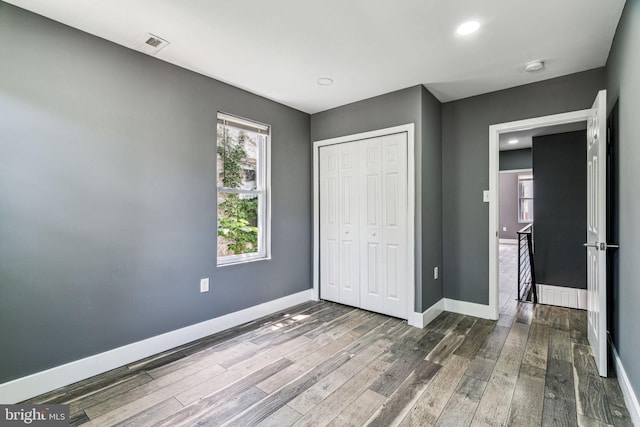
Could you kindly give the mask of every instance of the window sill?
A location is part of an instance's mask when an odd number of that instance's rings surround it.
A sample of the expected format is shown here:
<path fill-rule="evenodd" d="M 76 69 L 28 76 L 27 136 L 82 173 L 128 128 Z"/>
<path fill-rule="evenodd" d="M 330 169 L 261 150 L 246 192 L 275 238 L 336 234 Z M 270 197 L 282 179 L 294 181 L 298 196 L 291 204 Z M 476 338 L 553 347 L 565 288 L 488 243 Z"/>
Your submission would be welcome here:
<path fill-rule="evenodd" d="M 272 259 L 269 255 L 260 255 L 244 256 L 240 255 L 238 256 L 229 256 L 222 259 L 218 259 L 217 263 L 217 267 L 223 267 L 240 265 L 250 263 L 261 261 L 267 261 Z"/>

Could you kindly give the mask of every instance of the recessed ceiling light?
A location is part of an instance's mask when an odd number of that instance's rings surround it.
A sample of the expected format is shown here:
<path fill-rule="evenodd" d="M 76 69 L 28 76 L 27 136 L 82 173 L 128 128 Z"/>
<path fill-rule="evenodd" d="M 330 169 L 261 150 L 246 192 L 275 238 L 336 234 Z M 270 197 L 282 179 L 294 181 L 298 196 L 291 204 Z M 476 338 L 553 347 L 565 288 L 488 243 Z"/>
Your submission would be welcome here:
<path fill-rule="evenodd" d="M 333 79 L 326 77 L 322 78 L 320 78 L 317 80 L 317 84 L 323 86 L 327 86 L 333 84 Z"/>
<path fill-rule="evenodd" d="M 517 144 L 519 141 L 517 139 L 512 139 L 508 141 L 508 144 L 512 144 L 510 145 Z"/>
<path fill-rule="evenodd" d="M 538 71 L 544 68 L 544 61 L 538 60 L 534 61 L 532 61 L 525 64 L 525 70 L 528 72 L 533 72 Z"/>
<path fill-rule="evenodd" d="M 463 35 L 467 35 L 472 33 L 478 30 L 480 26 L 479 22 L 475 21 L 468 21 L 458 26 L 457 30 L 456 30 L 458 34 Z"/>

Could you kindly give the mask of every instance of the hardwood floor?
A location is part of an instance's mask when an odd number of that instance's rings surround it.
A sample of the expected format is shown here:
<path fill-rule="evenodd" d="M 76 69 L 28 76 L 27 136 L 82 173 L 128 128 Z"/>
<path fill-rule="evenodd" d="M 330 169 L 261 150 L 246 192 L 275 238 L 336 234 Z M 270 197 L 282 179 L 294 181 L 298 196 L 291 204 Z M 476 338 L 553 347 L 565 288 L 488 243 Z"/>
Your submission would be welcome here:
<path fill-rule="evenodd" d="M 616 378 L 600 379 L 586 341 L 586 312 L 547 306 L 520 305 L 505 299 L 501 319 L 496 322 L 445 312 L 423 330 L 411 327 L 401 320 L 328 302 L 309 302 L 286 311 L 229 330 L 41 396 L 30 403 L 69 403 L 73 425 L 98 426 L 192 425 L 207 426 L 394 426 L 498 426 L 574 426 L 631 425 Z"/>
<path fill-rule="evenodd" d="M 499 244 L 499 295 L 501 316 L 503 314 L 513 313 L 517 304 L 517 270 L 518 246 L 514 244 Z"/>

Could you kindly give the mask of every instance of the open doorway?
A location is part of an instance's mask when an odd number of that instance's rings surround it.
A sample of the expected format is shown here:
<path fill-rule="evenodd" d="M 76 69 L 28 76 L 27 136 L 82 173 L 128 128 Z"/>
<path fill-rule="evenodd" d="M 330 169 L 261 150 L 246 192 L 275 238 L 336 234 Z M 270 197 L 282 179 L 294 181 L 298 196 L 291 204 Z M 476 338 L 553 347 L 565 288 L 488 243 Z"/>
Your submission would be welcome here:
<path fill-rule="evenodd" d="M 587 173 L 585 145 L 586 137 L 586 121 L 568 124 L 541 127 L 521 132 L 500 134 L 499 175 L 499 298 L 500 314 L 511 315 L 516 310 L 517 302 L 537 302 L 574 308 L 586 308 L 586 261 L 582 245 L 586 235 Z"/>
<path fill-rule="evenodd" d="M 494 125 L 489 127 L 489 274 L 489 308 L 495 318 L 499 318 L 498 267 L 498 237 L 499 217 L 498 212 L 500 195 L 498 191 L 499 147 L 499 139 L 501 134 L 524 131 L 562 125 L 586 123 L 586 173 L 587 195 L 585 207 L 587 222 L 585 241 L 582 245 L 585 249 L 587 266 L 586 277 L 585 303 L 587 310 L 587 324 L 588 340 L 601 376 L 607 376 L 607 249 L 618 247 L 607 240 L 607 133 L 606 90 L 600 90 L 596 96 L 592 108 L 583 110 Z"/>
<path fill-rule="evenodd" d="M 489 271 L 490 284 L 489 295 L 489 306 L 496 319 L 500 317 L 501 305 L 504 309 L 509 294 L 517 295 L 517 291 L 511 292 L 507 289 L 501 297 L 500 288 L 500 238 L 500 232 L 506 225 L 501 226 L 500 211 L 501 204 L 500 189 L 500 176 L 501 152 L 512 151 L 516 150 L 500 150 L 501 142 L 503 147 L 513 146 L 517 143 L 508 144 L 514 140 L 523 141 L 520 150 L 527 148 L 524 143 L 535 136 L 539 136 L 573 131 L 586 128 L 587 122 L 592 114 L 592 110 L 581 110 L 573 112 L 506 123 L 490 126 L 490 191 L 491 197 L 489 209 L 490 224 Z M 519 170 L 533 178 L 535 171 L 529 174 L 528 170 L 532 169 L 532 160 L 531 163 L 519 163 L 514 170 Z M 509 274 L 509 268 L 504 268 L 507 272 L 505 280 L 516 280 L 517 273 Z M 518 203 L 533 205 L 534 201 L 518 200 Z M 504 169 L 512 167 L 507 161 L 503 160 L 502 165 Z M 504 259 L 509 256 L 508 248 L 504 248 L 508 251 L 502 251 Z M 532 208 L 530 214 L 533 221 L 534 215 Z M 503 159 L 509 156 L 502 154 Z M 516 301 L 515 297 L 509 301 Z"/>
<path fill-rule="evenodd" d="M 500 197 L 499 216 L 499 284 L 500 312 L 503 313 L 519 299 L 519 290 L 523 283 L 522 276 L 519 266 L 521 232 L 531 226 L 533 222 L 533 175 L 531 167 L 531 147 L 526 147 L 517 150 L 501 151 L 499 186 Z M 527 166 L 527 169 L 514 169 L 510 159 L 518 156 L 523 160 L 516 166 Z"/>
<path fill-rule="evenodd" d="M 521 276 L 528 277 L 525 271 L 521 272 L 519 268 L 520 250 L 519 232 L 532 225 L 534 210 L 532 156 L 532 135 L 520 131 L 520 133 L 505 133 L 500 135 L 499 144 L 499 215 L 499 252 L 498 256 L 499 270 L 499 309 L 501 314 L 513 313 L 516 307 L 520 286 L 526 280 L 521 280 Z"/>

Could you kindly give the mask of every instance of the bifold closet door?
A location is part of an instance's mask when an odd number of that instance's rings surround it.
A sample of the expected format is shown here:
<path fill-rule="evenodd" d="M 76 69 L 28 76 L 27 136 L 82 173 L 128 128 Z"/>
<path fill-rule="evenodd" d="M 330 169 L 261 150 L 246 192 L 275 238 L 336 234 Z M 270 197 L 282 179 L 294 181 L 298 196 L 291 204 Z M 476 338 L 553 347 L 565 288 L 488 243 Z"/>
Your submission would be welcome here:
<path fill-rule="evenodd" d="M 408 315 L 408 289 L 406 269 L 407 243 L 407 153 L 406 134 L 402 133 L 361 141 L 364 165 L 364 183 L 362 191 L 361 234 L 361 307 L 370 310 L 406 319 Z"/>
<path fill-rule="evenodd" d="M 406 133 L 392 135 L 322 147 L 319 151 L 320 156 L 320 288 L 321 298 L 407 319 L 408 315 L 408 286 L 414 286 L 407 283 L 407 146 Z"/>
<path fill-rule="evenodd" d="M 320 190 L 321 288 L 321 298 L 358 307 L 360 306 L 359 235 L 359 190 L 360 174 L 358 164 L 358 142 L 351 142 L 320 148 Z"/>

